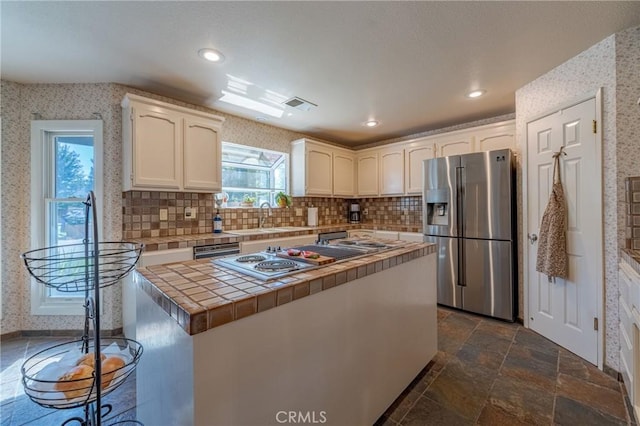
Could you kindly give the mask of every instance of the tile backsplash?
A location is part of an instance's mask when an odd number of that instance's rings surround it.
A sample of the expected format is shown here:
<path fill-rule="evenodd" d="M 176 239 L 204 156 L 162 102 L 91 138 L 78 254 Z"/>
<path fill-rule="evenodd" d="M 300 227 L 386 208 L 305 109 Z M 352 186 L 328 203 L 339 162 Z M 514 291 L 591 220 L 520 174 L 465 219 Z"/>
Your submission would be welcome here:
<path fill-rule="evenodd" d="M 213 194 L 181 192 L 129 191 L 122 193 L 123 239 L 129 239 L 213 233 L 212 220 L 217 209 L 214 205 Z M 408 197 L 367 198 L 358 200 L 361 206 L 361 211 L 367 211 L 361 223 L 376 228 L 391 228 L 395 230 L 420 232 L 422 220 L 421 197 Z M 307 197 L 294 197 L 291 208 L 272 208 L 273 213 L 265 222 L 266 227 L 299 226 L 307 226 L 307 207 L 318 207 L 319 226 L 348 224 L 347 212 L 352 199 Z M 256 208 L 220 208 L 220 214 L 223 220 L 223 230 L 258 228 L 262 210 Z M 196 219 L 184 219 L 184 212 L 187 207 L 197 210 Z M 167 209 L 168 213 L 167 221 L 160 221 L 160 209 Z"/>
<path fill-rule="evenodd" d="M 636 250 L 640 250 L 640 177 L 630 177 L 625 179 L 625 191 L 626 213 L 626 235 L 625 248 Z"/>

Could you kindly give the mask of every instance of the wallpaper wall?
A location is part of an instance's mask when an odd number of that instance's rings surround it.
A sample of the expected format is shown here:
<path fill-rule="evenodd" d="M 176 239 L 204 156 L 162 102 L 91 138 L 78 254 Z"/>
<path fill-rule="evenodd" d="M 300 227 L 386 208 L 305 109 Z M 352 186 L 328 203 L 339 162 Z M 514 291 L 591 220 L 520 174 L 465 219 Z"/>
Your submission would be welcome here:
<path fill-rule="evenodd" d="M 30 311 L 31 290 L 28 275 L 19 257 L 20 253 L 30 249 L 29 225 L 30 221 L 29 191 L 30 185 L 30 123 L 33 113 L 38 113 L 43 120 L 80 119 L 91 119 L 93 113 L 100 113 L 104 123 L 104 204 L 98 207 L 110 214 L 104 215 L 103 239 L 118 240 L 122 238 L 122 182 L 121 99 L 128 92 L 224 116 L 227 120 L 222 131 L 223 140 L 275 150 L 288 152 L 290 141 L 306 136 L 299 133 L 288 131 L 149 93 L 117 84 L 33 84 L 25 85 L 2 80 L 0 105 L 2 117 L 2 245 L 2 306 L 1 335 L 23 330 L 78 330 L 82 328 L 82 318 L 78 316 L 31 316 Z M 119 286 L 111 286 L 104 291 L 102 326 L 106 329 L 115 329 L 121 326 L 121 299 Z"/>
<path fill-rule="evenodd" d="M 640 96 L 640 76 L 636 70 L 640 59 L 640 28 L 634 28 L 609 37 L 520 89 L 516 93 L 516 130 L 518 149 L 522 152 L 526 146 L 526 124 L 529 120 L 562 104 L 595 91 L 602 86 L 603 136 L 604 244 L 605 266 L 605 364 L 618 370 L 618 296 L 617 269 L 619 249 L 624 242 L 625 219 L 624 214 L 624 178 L 638 174 L 638 161 L 640 157 L 638 106 L 634 104 Z M 520 308 L 523 308 L 522 255 L 522 217 L 519 221 L 520 261 Z M 522 182 L 521 172 L 518 181 Z"/>
<path fill-rule="evenodd" d="M 124 86 L 110 83 L 96 84 L 23 84 L 1 81 L 0 111 L 2 118 L 2 236 L 2 319 L 0 325 L 1 335 L 24 330 L 78 330 L 82 328 L 82 318 L 78 316 L 34 316 L 30 314 L 30 304 L 31 290 L 29 277 L 19 257 L 20 253 L 31 249 L 29 228 L 30 220 L 29 192 L 30 184 L 30 123 L 33 113 L 38 113 L 43 120 L 80 119 L 91 119 L 93 113 L 100 113 L 104 123 L 104 187 L 105 199 L 101 209 L 110 213 L 103 216 L 103 240 L 120 240 L 123 236 L 122 192 L 121 111 L 120 102 L 127 92 L 203 111 L 213 112 L 226 118 L 221 135 L 223 140 L 289 153 L 291 140 L 307 137 L 303 134 L 282 129 Z M 106 289 L 103 297 L 104 309 L 102 324 L 104 329 L 115 329 L 121 326 L 121 294 L 119 286 L 113 286 Z M 407 217 L 397 218 L 392 215 L 391 221 L 408 221 Z M 335 221 L 340 220 L 346 213 L 337 212 Z M 415 217 L 411 215 L 411 221 L 415 222 Z"/>

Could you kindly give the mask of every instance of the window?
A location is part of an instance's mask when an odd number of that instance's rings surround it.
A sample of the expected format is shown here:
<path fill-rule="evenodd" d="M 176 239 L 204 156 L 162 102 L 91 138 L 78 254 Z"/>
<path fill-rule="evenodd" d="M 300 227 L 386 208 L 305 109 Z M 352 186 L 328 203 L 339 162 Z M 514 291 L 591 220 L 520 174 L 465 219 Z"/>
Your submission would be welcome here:
<path fill-rule="evenodd" d="M 228 196 L 227 207 L 240 207 L 248 198 L 253 200 L 253 205 L 257 206 L 266 201 L 275 206 L 275 194 L 281 191 L 287 193 L 288 173 L 288 154 L 225 142 L 222 142 L 222 182 L 223 190 Z"/>
<path fill-rule="evenodd" d="M 31 132 L 31 166 L 32 194 L 31 201 L 32 249 L 82 243 L 85 229 L 85 207 L 83 203 L 89 191 L 94 190 L 98 211 L 98 229 L 101 230 L 102 182 L 102 120 L 88 121 L 32 121 Z M 79 315 L 84 313 L 82 305 L 83 293 L 61 292 L 38 283 L 32 280 L 32 315 Z"/>

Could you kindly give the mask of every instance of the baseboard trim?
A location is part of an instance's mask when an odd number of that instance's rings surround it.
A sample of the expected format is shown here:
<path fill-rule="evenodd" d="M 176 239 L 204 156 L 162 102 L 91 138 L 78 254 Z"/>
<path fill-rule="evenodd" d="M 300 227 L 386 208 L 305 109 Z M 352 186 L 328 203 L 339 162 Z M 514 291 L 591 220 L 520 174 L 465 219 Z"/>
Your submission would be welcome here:
<path fill-rule="evenodd" d="M 26 330 L 16 331 L 0 335 L 0 341 L 4 341 L 18 338 L 31 337 L 75 337 L 79 338 L 83 334 L 83 330 L 73 329 L 63 329 L 57 330 Z M 108 337 L 123 336 L 123 327 L 110 330 L 101 330 L 101 337 Z M 92 337 L 94 332 L 89 332 Z"/>

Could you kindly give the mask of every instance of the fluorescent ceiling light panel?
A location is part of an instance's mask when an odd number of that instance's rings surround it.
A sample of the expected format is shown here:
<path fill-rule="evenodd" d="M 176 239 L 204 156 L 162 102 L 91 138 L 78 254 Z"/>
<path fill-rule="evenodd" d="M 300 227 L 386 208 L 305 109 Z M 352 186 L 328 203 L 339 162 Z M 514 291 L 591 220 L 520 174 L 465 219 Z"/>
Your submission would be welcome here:
<path fill-rule="evenodd" d="M 276 108 L 258 101 L 223 90 L 222 89 L 223 96 L 218 100 L 220 101 L 244 108 L 274 117 L 281 118 L 284 111 L 281 109 Z"/>

